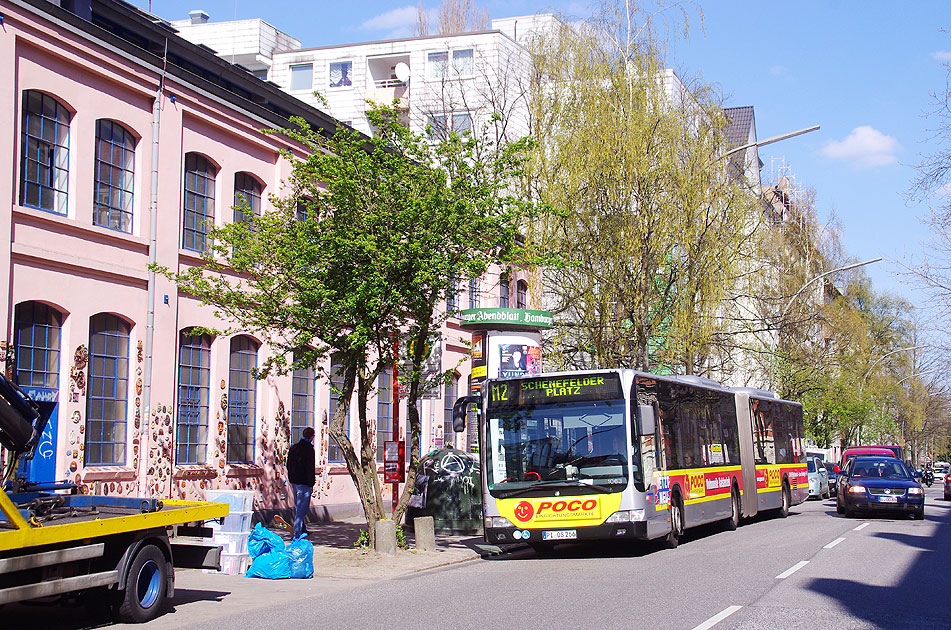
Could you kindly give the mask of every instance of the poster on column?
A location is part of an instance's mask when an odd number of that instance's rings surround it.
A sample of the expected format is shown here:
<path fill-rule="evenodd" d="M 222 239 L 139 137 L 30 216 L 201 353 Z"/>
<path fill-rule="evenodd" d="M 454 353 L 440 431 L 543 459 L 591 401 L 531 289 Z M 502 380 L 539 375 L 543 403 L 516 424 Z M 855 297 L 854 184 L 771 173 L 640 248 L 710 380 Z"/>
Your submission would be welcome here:
<path fill-rule="evenodd" d="M 539 345 L 504 343 L 499 345 L 500 358 L 499 377 L 504 378 L 511 378 L 540 373 L 541 353 Z"/>

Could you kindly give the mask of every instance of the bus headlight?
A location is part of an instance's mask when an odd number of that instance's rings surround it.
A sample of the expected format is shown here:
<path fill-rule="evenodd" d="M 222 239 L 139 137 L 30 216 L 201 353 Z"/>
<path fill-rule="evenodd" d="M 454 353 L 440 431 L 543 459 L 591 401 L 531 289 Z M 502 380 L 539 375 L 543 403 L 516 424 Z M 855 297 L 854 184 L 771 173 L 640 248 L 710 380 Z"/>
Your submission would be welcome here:
<path fill-rule="evenodd" d="M 488 523 L 488 527 L 493 528 L 506 528 L 515 527 L 515 525 L 505 517 L 497 516 L 491 516 L 487 517 Z"/>
<path fill-rule="evenodd" d="M 622 510 L 614 513 L 606 519 L 605 523 L 618 523 L 638 521 L 644 520 L 644 509 L 636 509 L 634 510 Z"/>

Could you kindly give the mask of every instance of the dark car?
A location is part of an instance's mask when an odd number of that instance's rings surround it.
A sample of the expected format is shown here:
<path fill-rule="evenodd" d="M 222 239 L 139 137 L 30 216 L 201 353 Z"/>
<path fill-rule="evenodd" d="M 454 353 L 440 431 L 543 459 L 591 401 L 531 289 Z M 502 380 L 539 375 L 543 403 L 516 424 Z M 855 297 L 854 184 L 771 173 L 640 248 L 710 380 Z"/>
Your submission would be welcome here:
<path fill-rule="evenodd" d="M 944 483 L 943 499 L 946 501 L 951 501 L 951 476 L 946 476 Z"/>
<path fill-rule="evenodd" d="M 833 494 L 837 492 L 837 480 L 839 475 L 835 471 L 836 465 L 832 462 L 824 462 L 824 465 L 827 471 L 828 475 L 830 491 Z"/>
<path fill-rule="evenodd" d="M 837 512 L 849 516 L 861 511 L 881 513 L 886 512 L 907 514 L 911 517 L 924 518 L 924 492 L 919 483 L 900 460 L 892 457 L 864 456 L 856 456 L 839 475 L 837 493 Z"/>

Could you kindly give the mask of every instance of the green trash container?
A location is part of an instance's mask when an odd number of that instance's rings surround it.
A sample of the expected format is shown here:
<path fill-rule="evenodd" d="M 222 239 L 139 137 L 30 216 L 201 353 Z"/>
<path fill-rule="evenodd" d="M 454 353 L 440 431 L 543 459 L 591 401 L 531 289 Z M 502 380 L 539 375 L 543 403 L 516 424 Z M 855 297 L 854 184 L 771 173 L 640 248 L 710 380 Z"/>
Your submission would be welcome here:
<path fill-rule="evenodd" d="M 436 532 L 440 533 L 481 535 L 483 530 L 481 471 L 478 457 L 450 447 L 435 450 L 423 456 L 417 470 L 417 482 L 406 513 L 406 526 L 412 530 L 414 518 L 432 515 Z"/>

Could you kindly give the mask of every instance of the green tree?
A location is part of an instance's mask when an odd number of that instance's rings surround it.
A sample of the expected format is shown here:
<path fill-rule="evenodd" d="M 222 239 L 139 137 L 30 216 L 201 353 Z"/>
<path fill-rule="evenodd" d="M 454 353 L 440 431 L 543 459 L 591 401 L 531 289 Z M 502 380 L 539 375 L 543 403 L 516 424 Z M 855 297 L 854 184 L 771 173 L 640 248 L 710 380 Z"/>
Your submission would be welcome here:
<path fill-rule="evenodd" d="M 536 228 L 532 236 L 567 259 L 567 266 L 546 273 L 545 296 L 557 319 L 546 352 L 548 365 L 560 368 L 610 367 L 675 368 L 692 372 L 702 363 L 728 287 L 738 274 L 739 253 L 747 239 L 752 198 L 719 158 L 727 149 L 724 134 L 727 121 L 710 88 L 699 84 L 688 89 L 665 66 L 650 27 L 651 19 L 628 4 L 604 5 L 599 16 L 580 25 L 563 26 L 535 43 L 530 132 L 538 144 L 530 175 L 533 194 L 562 212 Z"/>
<path fill-rule="evenodd" d="M 399 360 L 397 346 L 428 339 L 445 315 L 438 308 L 456 285 L 456 278 L 480 276 L 490 264 L 515 262 L 525 251 L 517 247 L 518 228 L 527 207 L 505 191 L 508 182 L 521 166 L 527 143 L 519 142 L 480 152 L 482 137 L 454 135 L 435 145 L 402 125 L 394 108 L 374 108 L 368 115 L 376 133 L 370 139 L 341 124 L 332 136 L 310 129 L 304 120 L 292 119 L 293 128 L 278 131 L 305 148 L 304 155 L 284 152 L 293 165 L 284 196 L 272 198 L 274 209 L 243 223 L 209 226 L 212 245 L 202 258 L 202 263 L 178 273 L 162 270 L 184 291 L 212 308 L 235 329 L 257 333 L 274 352 L 256 373 L 258 377 L 315 364 L 323 372 L 326 359 L 332 356 L 343 368 L 338 407 L 329 422 L 329 434 L 341 451 L 367 517 L 371 538 L 376 520 L 387 518 L 367 407 L 379 374 Z M 409 424 L 411 453 L 419 453 L 419 417 L 417 402 L 427 384 L 421 369 L 421 342 L 410 376 Z M 358 448 L 353 447 L 346 426 L 353 396 L 359 420 Z M 413 486 L 416 466 L 411 466 L 407 489 Z M 405 490 L 398 518 L 407 500 Z"/>

